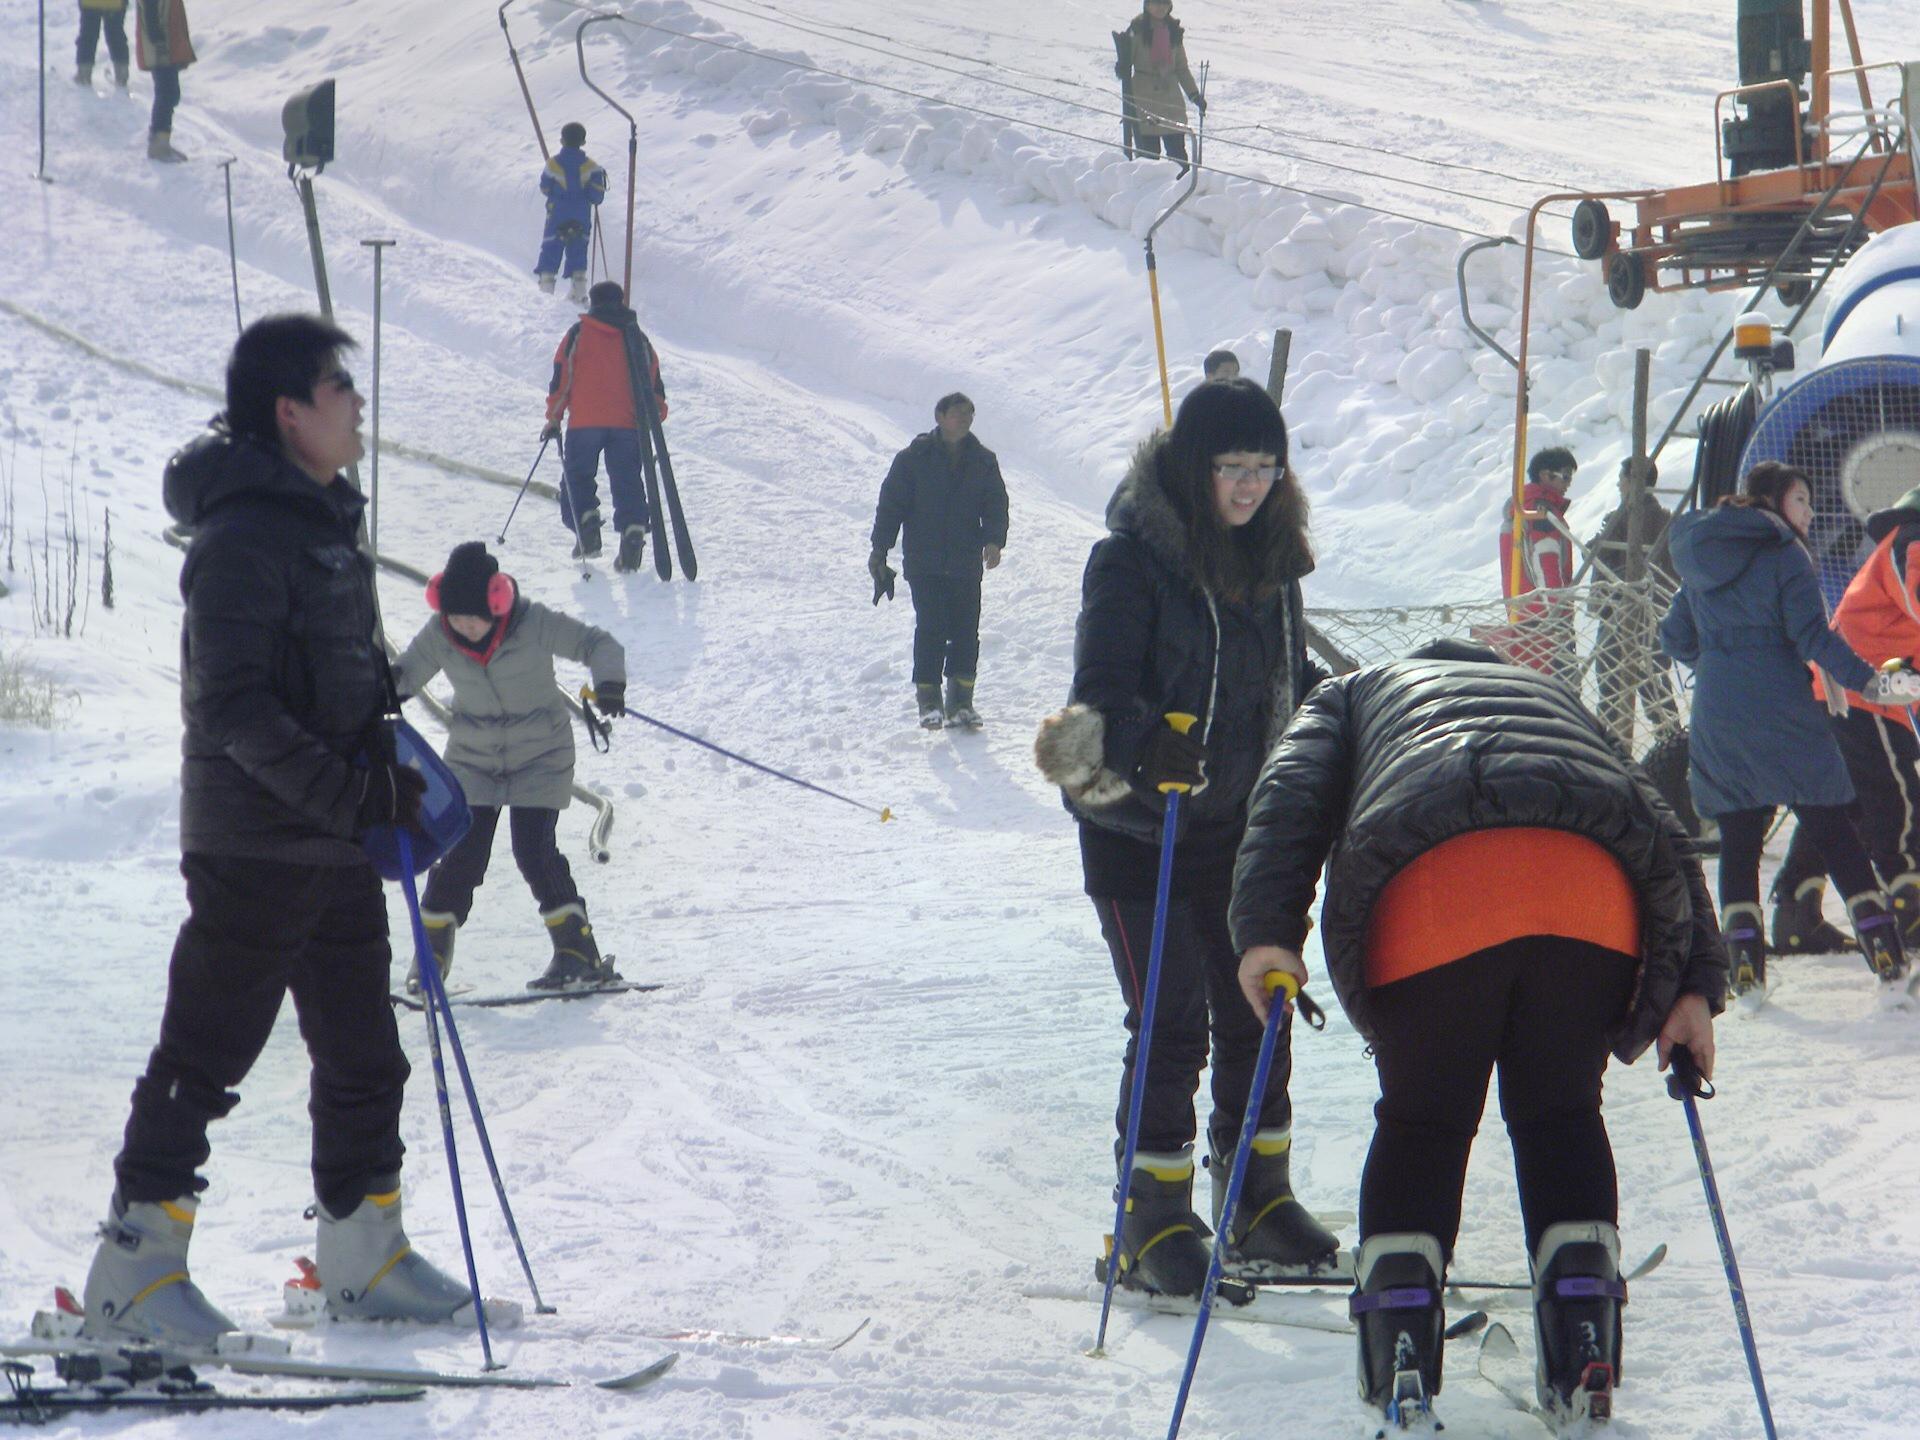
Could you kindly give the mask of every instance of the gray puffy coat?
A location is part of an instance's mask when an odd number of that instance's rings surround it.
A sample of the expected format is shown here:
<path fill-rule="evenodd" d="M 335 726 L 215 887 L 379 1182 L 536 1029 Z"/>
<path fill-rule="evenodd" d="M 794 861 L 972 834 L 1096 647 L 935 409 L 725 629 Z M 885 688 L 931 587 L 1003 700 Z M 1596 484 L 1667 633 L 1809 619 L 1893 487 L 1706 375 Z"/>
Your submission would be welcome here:
<path fill-rule="evenodd" d="M 559 656 L 589 665 L 594 684 L 625 681 L 625 650 L 611 634 L 518 596 L 495 648 L 485 660 L 452 633 L 441 616 L 433 616 L 416 635 L 394 667 L 395 684 L 403 698 L 417 694 L 443 670 L 454 687 L 454 698 L 445 757 L 473 805 L 562 809 L 570 803 L 575 751 L 572 714 L 556 683 L 552 659 Z"/>

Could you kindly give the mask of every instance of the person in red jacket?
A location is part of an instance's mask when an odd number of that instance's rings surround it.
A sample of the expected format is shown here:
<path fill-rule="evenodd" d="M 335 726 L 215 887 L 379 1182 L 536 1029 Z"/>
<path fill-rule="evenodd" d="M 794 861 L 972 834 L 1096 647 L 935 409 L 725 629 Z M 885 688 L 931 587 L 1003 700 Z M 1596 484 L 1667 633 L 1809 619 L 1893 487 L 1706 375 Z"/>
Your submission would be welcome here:
<path fill-rule="evenodd" d="M 148 142 L 148 159 L 179 163 L 189 158 L 171 146 L 172 115 L 181 97 L 179 71 L 197 60 L 189 35 L 185 0 L 138 0 L 136 32 L 139 67 L 153 75 L 154 93 Z"/>
<path fill-rule="evenodd" d="M 1510 624 L 1498 632 L 1476 634 L 1476 638 L 1496 648 L 1509 660 L 1546 673 L 1559 674 L 1573 662 L 1570 608 L 1545 594 L 1570 584 L 1574 566 L 1573 545 L 1564 525 L 1569 490 L 1578 466 L 1570 450 L 1551 446 L 1535 453 L 1529 462 L 1519 529 L 1520 549 L 1516 557 L 1513 500 L 1503 506 L 1499 553 L 1502 594 L 1509 602 Z"/>
<path fill-rule="evenodd" d="M 547 401 L 545 439 L 561 435 L 563 417 L 568 417 L 563 454 L 562 523 L 576 535 L 575 558 L 601 554 L 601 523 L 596 483 L 601 453 L 606 456 L 615 530 L 620 536 L 616 570 L 640 569 L 650 517 L 642 470 L 641 416 L 634 379 L 642 362 L 651 374 L 652 404 L 661 422 L 667 417 L 667 404 L 657 354 L 641 330 L 619 282 L 601 281 L 589 291 L 590 309 L 566 334 L 556 351 Z"/>

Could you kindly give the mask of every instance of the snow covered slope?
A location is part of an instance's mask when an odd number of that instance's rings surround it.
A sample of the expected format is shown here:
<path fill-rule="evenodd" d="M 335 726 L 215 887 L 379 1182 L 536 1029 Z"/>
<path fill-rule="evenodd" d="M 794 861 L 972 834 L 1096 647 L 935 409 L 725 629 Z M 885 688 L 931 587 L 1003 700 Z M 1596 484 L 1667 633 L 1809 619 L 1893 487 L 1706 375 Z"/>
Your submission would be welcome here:
<path fill-rule="evenodd" d="M 699 586 L 576 576 L 549 507 L 529 502 L 500 552 L 531 593 L 619 631 L 640 709 L 900 816 L 894 825 L 742 770 L 631 720 L 581 773 L 620 807 L 612 865 L 587 868 L 578 810 L 562 826 L 601 934 L 628 972 L 669 982 L 657 995 L 466 1017 L 462 1027 L 542 1289 L 562 1312 L 501 1345 L 519 1368 L 609 1374 L 678 1329 L 869 1331 L 834 1355 L 702 1344 L 650 1395 L 435 1396 L 419 1411 L 314 1420 L 315 1433 L 399 1435 L 420 1427 L 716 1437 L 1160 1435 L 1187 1338 L 1182 1321 L 1122 1316 L 1111 1361 L 1086 1361 L 1094 1308 L 1022 1296 L 1083 1281 L 1106 1223 L 1119 1008 L 1063 814 L 1030 767 L 1030 727 L 1065 692 L 1079 568 L 1124 454 L 1159 414 L 1139 236 L 1174 191 L 1168 167 L 1119 160 L 1108 119 L 927 67 L 922 59 L 1105 105 L 1108 7 L 825 0 L 795 8 L 640 1 L 585 41 L 592 72 L 639 120 L 637 304 L 666 361 L 676 461 L 702 554 Z M 175 872 L 177 554 L 159 540 L 158 466 L 207 414 L 232 327 L 219 156 L 231 154 L 246 314 L 310 303 L 304 232 L 277 159 L 279 101 L 324 74 L 340 77 L 340 159 L 318 182 L 336 298 L 348 327 L 370 336 L 369 237 L 387 236 L 383 435 L 507 472 L 532 459 L 550 350 L 572 313 L 530 287 L 538 155 L 492 14 L 419 1 L 200 3 L 176 138 L 196 163 L 165 171 L 137 157 L 146 96 L 84 95 L 65 79 L 66 18 L 52 38 L 50 186 L 0 172 L 0 445 L 22 543 L 60 527 L 69 472 L 95 549 L 111 505 L 118 603 L 71 641 L 35 638 L 25 558 L 1 576 L 0 635 L 78 698 L 59 731 L 0 730 L 0 904 L 12 984 L 0 1038 L 0 1331 L 82 1272 L 130 1087 L 154 1034 L 181 892 Z M 1222 342 L 1263 373 L 1272 328 L 1295 329 L 1288 407 L 1322 558 L 1312 605 L 1484 594 L 1506 469 L 1512 381 L 1459 328 L 1451 265 L 1466 235 L 1212 175 L 1158 244 L 1175 388 Z M 1551 184 L 1691 178 L 1710 162 L 1709 99 L 1732 71 L 1730 6 L 1416 1 L 1286 16 L 1198 0 L 1180 7 L 1212 76 L 1220 134 L 1300 149 L 1252 124 L 1330 135 L 1540 180 L 1529 188 L 1324 146 L 1310 153 L 1524 203 Z M 1727 1097 L 1707 1114 L 1783 1426 L 1886 1437 L 1907 1431 L 1920 1251 L 1910 1236 L 1919 1037 L 1903 1022 L 1868 1019 L 1864 970 L 1840 958 L 1791 964 L 1771 1011 L 1724 1031 Z M 907 715 L 907 606 L 868 607 L 864 538 L 885 461 L 950 388 L 970 391 L 1015 492 L 1013 541 L 987 588 L 981 736 L 925 738 Z M 1642 1066 L 1615 1075 L 1609 1117 L 1620 1153 L 1628 1250 L 1670 1241 L 1675 1258 L 1634 1293 L 1621 1435 L 1723 1437 L 1759 1433 L 1678 1110 Z M 303 1061 L 289 1016 L 217 1139 L 195 1268 L 215 1296 L 256 1320 L 308 1244 Z M 1632 344 L 1658 344 L 1656 395 L 1683 386 L 1725 301 L 1610 311 L 1589 268 L 1558 260 L 1541 273 L 1535 439 L 1573 442 L 1587 464 L 1575 520 L 1597 520 L 1624 437 L 1618 380 Z M 1337 1435 L 1351 1419 L 1351 1350 L 1338 1336 L 1218 1326 L 1208 1345 L 1189 1433 Z M 1297 1046 L 1298 1183 L 1315 1208 L 1348 1208 L 1370 1130 L 1371 1068 L 1340 1021 Z M 381 465 L 382 546 L 431 569 L 455 539 L 498 534 L 509 493 L 391 455 Z M 623 125 L 578 82 L 575 6 L 548 0 L 508 11 L 545 124 L 579 117 L 623 188 Z M 1219 146 L 1214 164 L 1498 234 L 1513 210 Z M 503 853 L 461 947 L 462 978 L 514 988 L 541 963 L 530 903 Z M 458 1249 L 419 1024 L 410 1023 L 409 1210 L 415 1241 L 448 1264 Z M 1495 1127 L 1471 1176 L 1461 1268 L 1524 1271 L 1504 1141 Z M 19 162 L 33 155 L 33 16 L 0 12 L 0 137 Z M 1529 1434 L 1456 1360 L 1446 1410 L 1460 1435 Z M 332 1356 L 471 1360 L 457 1336 L 320 1340 Z M 512 1252 L 467 1149 L 483 1280 L 513 1294 Z M 1893 0 L 1860 3 L 1861 29 L 1880 54 L 1912 32 Z M 1476 313 L 1513 307 L 1512 272 L 1487 259 Z M 388 584 L 388 624 L 402 638 L 425 616 L 416 592 Z M 169 386 L 81 348 L 30 315 L 177 379 Z M 862 85 L 721 48 L 740 44 L 895 88 Z"/>

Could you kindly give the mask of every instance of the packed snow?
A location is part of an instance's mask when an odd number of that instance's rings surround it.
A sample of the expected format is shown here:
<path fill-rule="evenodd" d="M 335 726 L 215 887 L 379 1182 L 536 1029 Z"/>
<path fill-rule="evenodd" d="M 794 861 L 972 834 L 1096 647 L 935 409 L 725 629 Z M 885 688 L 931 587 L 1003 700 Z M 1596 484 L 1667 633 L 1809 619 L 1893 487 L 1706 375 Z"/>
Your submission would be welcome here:
<path fill-rule="evenodd" d="M 909 0 L 629 0 L 584 42 L 590 74 L 638 124 L 635 306 L 664 359 L 674 456 L 702 563 L 698 584 L 578 573 L 549 500 L 529 498 L 496 551 L 531 596 L 614 630 L 627 646 L 635 708 L 870 806 L 892 822 L 731 763 L 631 718 L 579 774 L 617 806 L 611 864 L 586 859 L 584 806 L 561 826 L 603 945 L 658 993 L 457 1016 L 535 1275 L 558 1312 L 495 1339 L 514 1370 L 599 1379 L 676 1348 L 679 1367 L 645 1394 L 437 1392 L 415 1405 L 294 1421 L 314 1435 L 573 1431 L 685 1439 L 1164 1435 L 1190 1328 L 1184 1319 L 1118 1313 L 1104 1360 L 1087 1359 L 1098 1305 L 1031 1296 L 1084 1289 L 1108 1224 L 1121 1004 L 1081 881 L 1071 824 L 1031 764 L 1032 727 L 1066 693 L 1080 568 L 1128 452 L 1161 413 L 1141 239 L 1186 182 L 1120 155 L 1108 36 L 1129 6 Z M 47 14 L 47 184 L 36 180 L 36 14 L 0 11 L 0 205 L 12 218 L 0 272 L 0 647 L 60 692 L 58 724 L 0 728 L 0 924 L 12 938 L 0 1056 L 0 1333 L 83 1277 L 132 1083 L 154 1039 L 177 922 L 177 551 L 164 541 L 159 468 L 213 411 L 233 327 L 222 160 L 229 157 L 244 314 L 313 305 L 305 227 L 279 158 L 281 101 L 304 84 L 339 77 L 339 159 L 315 182 L 339 316 L 371 345 L 371 238 L 387 237 L 379 412 L 383 440 L 516 476 L 534 459 L 551 351 L 574 312 L 532 287 L 539 151 L 490 7 L 192 0 L 199 63 L 184 73 L 176 168 L 143 159 L 148 84 L 70 83 L 71 6 Z M 1524 235 L 1524 207 L 1549 190 L 1695 180 L 1712 166 L 1711 96 L 1734 81 L 1731 2 L 1418 0 L 1272 16 L 1270 7 L 1185 0 L 1191 57 L 1211 61 L 1208 165 L 1193 196 L 1155 240 L 1175 398 L 1220 344 L 1262 378 L 1276 328 L 1293 331 L 1285 405 L 1320 557 L 1309 606 L 1420 604 L 1494 593 L 1494 538 L 1512 464 L 1513 371 L 1461 324 L 1454 262 L 1475 235 Z M 1864 966 L 1833 957 L 1786 961 L 1767 1009 L 1720 1026 L 1722 1099 L 1703 1108 L 1782 1432 L 1892 1438 L 1912 1431 L 1920 1243 L 1913 1236 L 1920 1021 L 1874 1014 Z M 1762 1433 L 1682 1117 L 1647 1062 L 1611 1075 L 1625 1250 L 1673 1253 L 1632 1295 L 1616 1434 L 1711 1440 Z M 911 721 L 907 603 L 869 607 L 865 538 L 885 465 L 950 389 L 968 391 L 1014 497 L 1007 561 L 987 578 L 977 735 L 924 735 Z M 1612 506 L 1634 346 L 1654 349 L 1654 423 L 1663 425 L 1738 302 L 1689 294 L 1619 313 L 1548 217 L 1534 287 L 1532 442 L 1576 449 L 1576 533 Z M 194 1274 L 238 1318 L 263 1326 L 310 1241 L 304 1058 L 289 1013 L 215 1138 Z M 1349 1339 L 1224 1321 L 1211 1330 L 1185 1433 L 1340 1436 L 1358 1428 Z M 1339 1017 L 1295 1041 L 1296 1185 L 1315 1210 L 1350 1210 L 1371 1127 L 1372 1069 Z M 456 540 L 499 535 L 512 491 L 390 450 L 380 459 L 380 548 L 430 571 Z M 568 0 L 523 0 L 506 12 L 547 136 L 578 118 L 624 202 L 626 123 L 582 85 Z M 422 1251 L 455 1268 L 459 1249 L 422 1022 L 408 1014 L 408 1227 Z M 515 990 L 543 965 L 545 940 L 503 844 L 461 944 L 456 979 Z M 1494 1111 L 1474 1159 L 1457 1270 L 1525 1275 L 1508 1151 Z M 524 1299 L 512 1248 L 463 1120 L 461 1157 L 484 1288 Z M 1454 1347 L 1441 1413 L 1460 1437 L 1541 1434 L 1474 1377 L 1468 1341 Z M 300 1354 L 477 1366 L 471 1336 L 302 1336 Z M 1474 319 L 1515 346 L 1519 246 L 1469 262 Z M 85 540 L 74 636 L 49 635 L 35 605 L 68 528 Z M 1920 49 L 1902 0 L 1855 0 L 1870 56 Z M 842 1350 L 655 1338 L 681 1331 L 837 1337 L 873 1318 Z M 388 632 L 403 641 L 427 614 L 417 586 L 384 578 Z M 257 1417 L 202 1417 L 193 1433 L 260 1434 Z M 97 593 L 109 509 L 115 606 Z M 1684 482 L 1691 448 L 1676 438 L 1661 468 Z M 1337 1319 L 1343 1295 L 1287 1302 Z"/>

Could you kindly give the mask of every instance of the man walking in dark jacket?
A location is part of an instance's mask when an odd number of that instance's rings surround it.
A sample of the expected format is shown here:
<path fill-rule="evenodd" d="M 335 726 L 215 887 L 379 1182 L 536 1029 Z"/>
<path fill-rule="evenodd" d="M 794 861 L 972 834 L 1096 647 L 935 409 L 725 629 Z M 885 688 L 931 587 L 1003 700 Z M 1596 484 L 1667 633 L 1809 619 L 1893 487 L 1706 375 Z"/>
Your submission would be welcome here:
<path fill-rule="evenodd" d="M 228 1114 L 289 993 L 311 1061 L 312 1170 L 319 1203 L 316 1260 L 331 1312 L 363 1318 L 454 1319 L 470 1294 L 409 1249 L 401 1223 L 399 1121 L 408 1069 L 387 998 L 391 957 L 382 884 L 357 839 L 367 829 L 416 819 L 426 782 L 374 744 L 392 689 L 379 639 L 371 563 L 355 544 L 364 500 L 338 472 L 360 458 L 362 399 L 339 359 L 352 339 L 319 316 L 278 315 L 258 321 L 239 336 L 228 367 L 225 422 L 181 450 L 168 465 L 163 489 L 169 513 L 194 536 L 181 572 L 183 760 L 180 830 L 189 913 L 174 947 L 159 1041 L 135 1087 L 110 1210 L 84 1291 L 88 1332 L 202 1347 L 236 1326 L 188 1278 L 187 1252 L 209 1152 L 208 1123 Z"/>
<path fill-rule="evenodd" d="M 972 703 L 977 674 L 983 569 L 997 568 L 1008 533 L 1008 498 L 996 457 L 970 433 L 976 407 L 958 391 L 942 398 L 935 407 L 936 429 L 917 437 L 896 456 L 880 491 L 868 560 L 876 604 L 883 593 L 891 599 L 894 573 L 887 564 L 887 554 L 904 527 L 903 566 L 915 609 L 913 674 L 920 725 L 933 730 L 946 725 L 975 730 L 982 722 Z M 947 681 L 944 708 L 940 691 L 943 672 Z"/>

